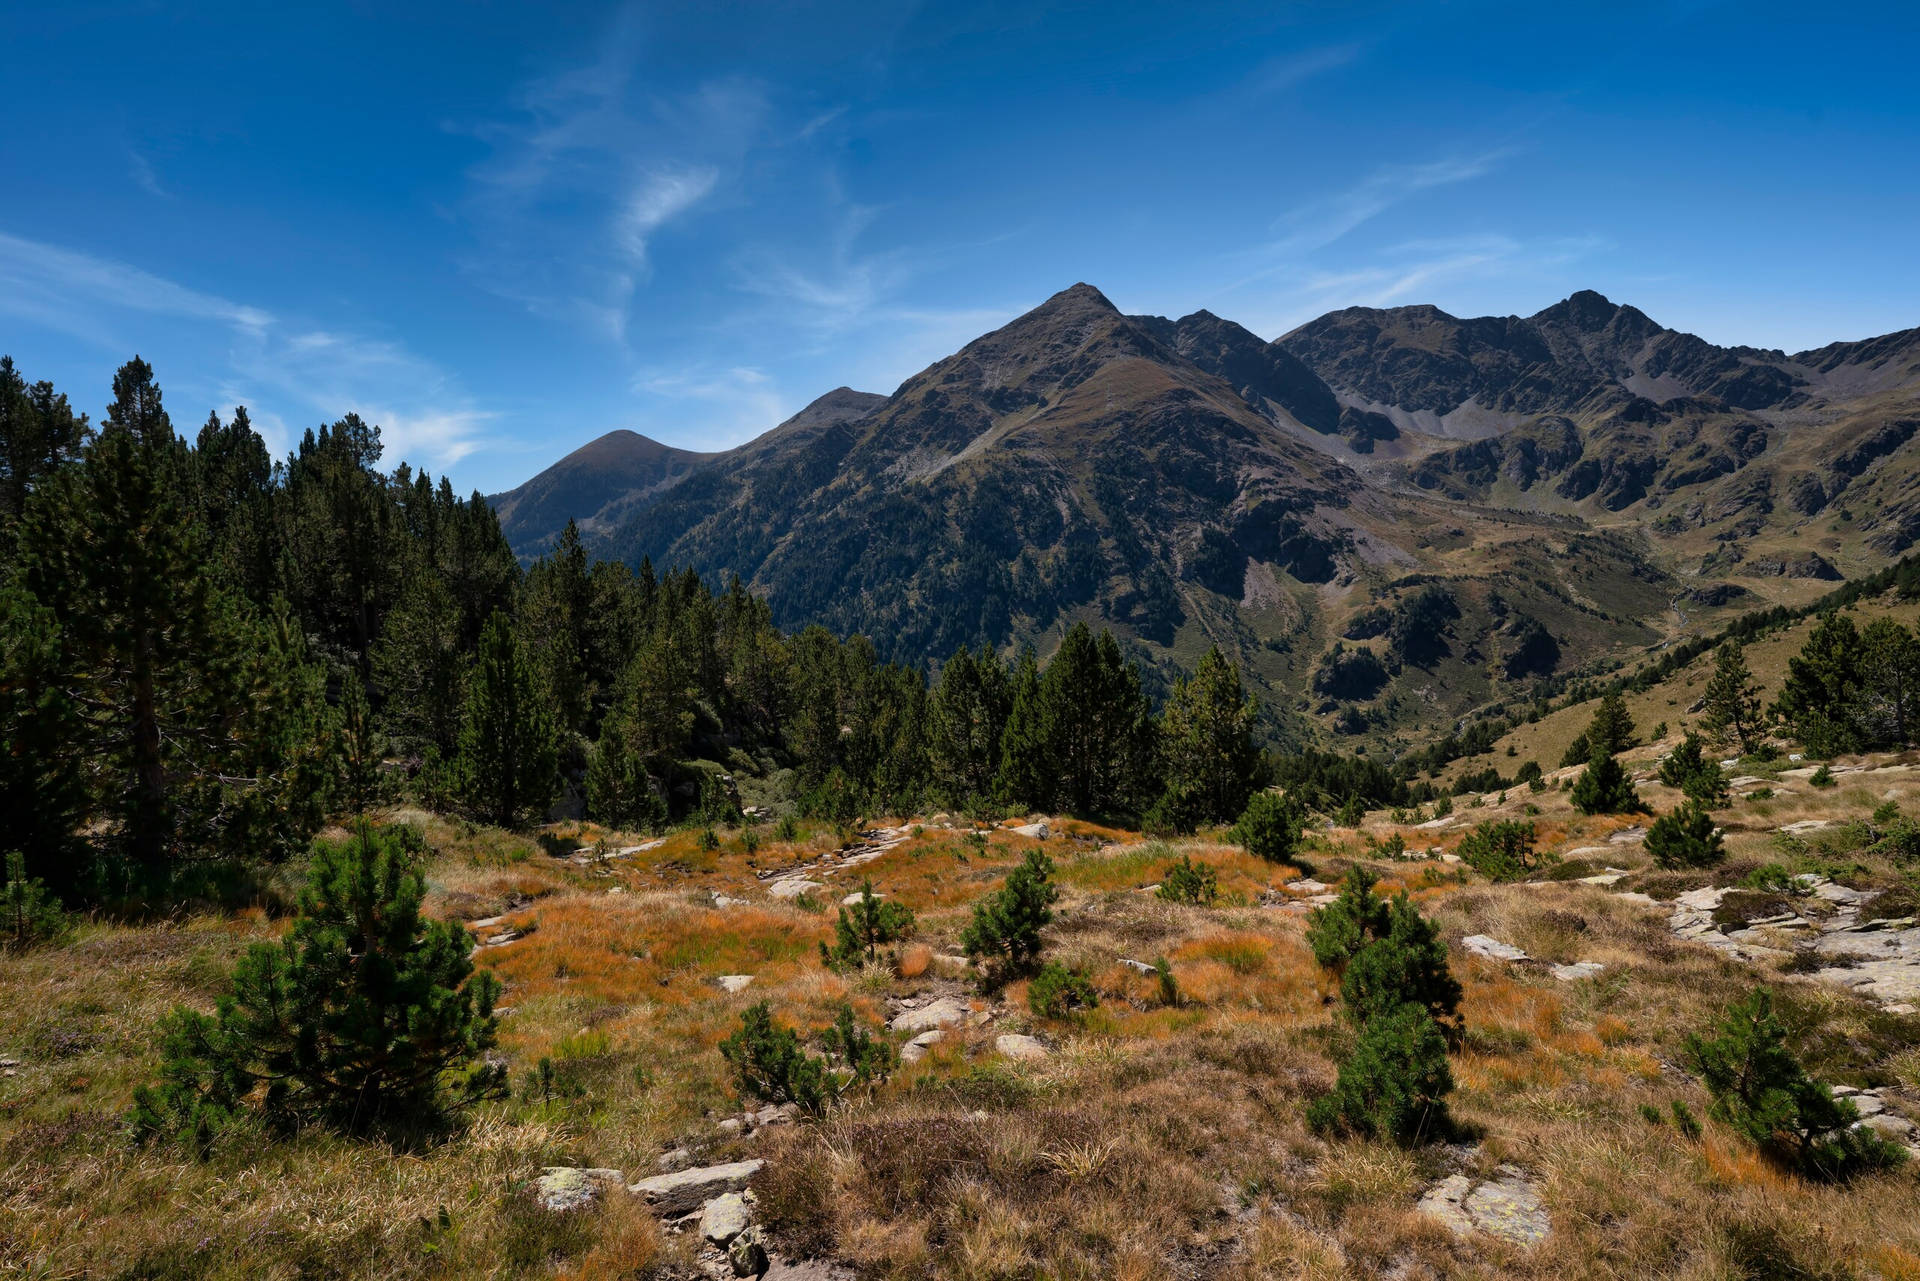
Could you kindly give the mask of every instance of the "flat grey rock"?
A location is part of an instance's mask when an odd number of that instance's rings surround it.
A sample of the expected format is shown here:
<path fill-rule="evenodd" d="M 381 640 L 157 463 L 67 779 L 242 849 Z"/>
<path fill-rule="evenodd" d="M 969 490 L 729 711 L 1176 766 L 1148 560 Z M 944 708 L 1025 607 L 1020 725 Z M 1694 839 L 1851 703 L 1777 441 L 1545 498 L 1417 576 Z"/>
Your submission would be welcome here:
<path fill-rule="evenodd" d="M 996 1038 L 995 1045 L 998 1052 L 1007 1058 L 1019 1060 L 1032 1060 L 1046 1058 L 1051 1053 L 1044 1044 L 1032 1036 L 1017 1034 L 1005 1034 Z"/>
<path fill-rule="evenodd" d="M 738 993 L 743 991 L 753 982 L 754 976 L 749 974 L 730 974 L 719 976 L 716 981 L 719 987 L 724 991 L 730 993 Z"/>
<path fill-rule="evenodd" d="M 959 1024 L 967 1018 L 967 1004 L 958 997 L 941 997 L 918 1008 L 906 1010 L 895 1016 L 888 1025 L 892 1030 L 917 1032 Z"/>
<path fill-rule="evenodd" d="M 624 1174 L 620 1170 L 603 1168 L 549 1167 L 544 1169 L 534 1184 L 534 1195 L 539 1204 L 550 1211 L 563 1212 L 587 1208 L 594 1204 L 606 1189 L 624 1184 Z"/>
<path fill-rule="evenodd" d="M 753 1159 L 711 1166 L 694 1168 L 654 1176 L 631 1185 L 630 1192 L 643 1198 L 661 1216 L 683 1215 L 699 1208 L 706 1202 L 725 1193 L 743 1191 L 750 1179 L 764 1167 L 764 1160 Z"/>
<path fill-rule="evenodd" d="M 1487 936 L 1478 934 L 1465 937 L 1462 941 L 1463 946 L 1471 953 L 1486 958 L 1513 962 L 1529 960 L 1528 954 L 1518 948 Z"/>
<path fill-rule="evenodd" d="M 1587 961 L 1561 965 L 1556 964 L 1550 967 L 1553 978 L 1562 981 L 1577 981 L 1598 976 L 1605 968 L 1603 963 Z"/>
<path fill-rule="evenodd" d="M 700 1226 L 702 1237 L 714 1245 L 724 1247 L 747 1229 L 751 1222 L 751 1212 L 745 1199 L 739 1192 L 729 1192 L 706 1202 L 702 1210 Z"/>
<path fill-rule="evenodd" d="M 1418 1210 L 1440 1221 L 1459 1237 L 1484 1232 L 1521 1245 L 1532 1245 L 1546 1238 L 1551 1228 L 1550 1218 L 1531 1182 L 1514 1166 L 1500 1166 L 1491 1180 L 1477 1181 L 1466 1175 L 1453 1175 L 1431 1188 L 1420 1200 Z"/>

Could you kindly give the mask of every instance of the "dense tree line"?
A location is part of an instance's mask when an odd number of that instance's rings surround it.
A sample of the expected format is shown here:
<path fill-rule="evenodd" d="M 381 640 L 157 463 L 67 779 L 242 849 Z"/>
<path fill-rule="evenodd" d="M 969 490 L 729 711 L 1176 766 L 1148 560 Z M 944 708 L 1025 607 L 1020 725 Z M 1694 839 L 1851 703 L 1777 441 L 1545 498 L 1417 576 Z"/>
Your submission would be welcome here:
<path fill-rule="evenodd" d="M 504 825 L 539 816 L 569 792 L 598 820 L 648 826 L 736 807 L 728 775 L 791 772 L 800 806 L 836 819 L 931 804 L 1140 817 L 1177 829 L 1236 817 L 1262 776 L 1253 705 L 1232 665 L 1215 652 L 1173 687 L 1159 716 L 1113 635 L 1074 624 L 1049 660 L 959 649 L 930 684 L 922 671 L 882 660 L 865 637 L 839 638 L 819 627 L 786 636 L 738 580 L 717 591 L 694 574 L 590 560 L 571 526 L 548 556 L 522 570 L 488 505 L 404 464 L 383 473 L 380 429 L 352 414 L 305 434 L 287 457 L 276 461 L 242 409 L 208 418 L 191 442 L 175 430 L 151 367 L 136 357 L 114 375 L 112 403 L 97 428 L 46 383 L 31 384 L 0 359 L 0 542 L 8 552 L 0 585 L 0 800 L 10 818 L 0 842 L 59 891 L 103 897 L 152 894 L 202 864 L 275 860 L 302 849 L 327 814 L 358 810 L 400 788 Z"/>

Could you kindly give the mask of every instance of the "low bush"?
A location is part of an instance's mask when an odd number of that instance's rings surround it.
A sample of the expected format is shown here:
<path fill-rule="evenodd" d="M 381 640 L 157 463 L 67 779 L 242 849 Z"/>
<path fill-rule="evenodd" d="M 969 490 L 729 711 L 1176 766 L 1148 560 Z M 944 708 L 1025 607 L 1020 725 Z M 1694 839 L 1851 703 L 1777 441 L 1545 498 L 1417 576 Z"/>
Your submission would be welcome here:
<path fill-rule="evenodd" d="M 1539 868 L 1545 860 L 1535 849 L 1536 832 L 1533 823 L 1515 820 L 1481 822 L 1461 840 L 1456 852 L 1465 864 L 1496 882 L 1519 881 Z"/>
<path fill-rule="evenodd" d="M 1292 861 L 1298 850 L 1305 813 L 1299 802 L 1291 796 L 1272 792 L 1260 792 L 1251 797 L 1229 837 L 1255 856 L 1276 863 Z"/>
<path fill-rule="evenodd" d="M 1313 1128 L 1414 1143 L 1440 1127 L 1445 1111 L 1444 1097 L 1453 1088 L 1444 1035 L 1429 1014 L 1417 1005 L 1401 1004 L 1370 1019 L 1361 1027 L 1351 1051 L 1340 1067 L 1334 1090 L 1310 1104 L 1306 1117 Z"/>
<path fill-rule="evenodd" d="M 1210 906 L 1216 901 L 1218 894 L 1218 876 L 1209 864 L 1195 862 L 1188 856 L 1183 855 L 1179 861 L 1167 866 L 1156 894 L 1160 898 L 1167 901 Z"/>
<path fill-rule="evenodd" d="M 1081 1010 L 1096 1008 L 1099 1004 L 1097 994 L 1087 978 L 1056 962 L 1048 962 L 1042 966 L 1028 986 L 1027 999 L 1030 1010 L 1041 1018 L 1058 1019 Z"/>
<path fill-rule="evenodd" d="M 140 1139 L 182 1136 L 204 1154 L 223 1128 L 254 1111 L 283 1133 L 313 1122 L 352 1132 L 417 1131 L 441 1126 L 453 1112 L 504 1092 L 504 1069 L 483 1059 L 495 1041 L 497 981 L 470 960 L 471 936 L 462 925 L 423 917 L 424 881 L 415 869 L 410 829 L 375 829 L 362 821 L 348 842 L 318 844 L 298 916 L 281 944 L 254 944 L 242 958 L 213 1016 L 179 1006 L 162 1023 L 163 1059 L 159 1083 L 136 1091 L 131 1123 Z"/>
<path fill-rule="evenodd" d="M 834 944 L 830 947 L 823 941 L 820 945 L 821 960 L 830 968 L 839 971 L 875 961 L 881 948 L 910 936 L 916 927 L 914 915 L 907 907 L 875 895 L 872 880 L 864 881 L 859 896 L 853 904 L 840 906 L 836 923 Z"/>
<path fill-rule="evenodd" d="M 1787 1046 L 1784 1028 L 1773 1013 L 1771 991 L 1762 987 L 1731 1006 L 1713 1038 L 1687 1037 L 1687 1052 L 1713 1098 L 1711 1114 L 1790 1167 L 1811 1177 L 1837 1181 L 1900 1163 L 1905 1151 L 1870 1130 L 1855 1128 L 1860 1113 L 1849 1100 L 1835 1098 L 1828 1086 L 1809 1077 Z"/>
<path fill-rule="evenodd" d="M 829 1060 L 807 1054 L 797 1033 L 774 1022 L 768 1002 L 761 1001 L 743 1012 L 740 1027 L 719 1045 L 720 1054 L 734 1067 L 741 1092 L 770 1103 L 796 1105 L 813 1116 L 821 1116 L 852 1087 L 884 1081 L 897 1062 L 897 1054 L 889 1044 L 856 1023 L 851 1005 L 843 1003 L 834 1025 L 822 1035 L 829 1053 L 838 1057 L 842 1066 L 837 1069 Z"/>
<path fill-rule="evenodd" d="M 1645 839 L 1645 848 L 1657 866 L 1666 870 L 1709 867 L 1723 862 L 1726 856 L 1722 835 L 1707 810 L 1697 803 L 1689 803 L 1656 820 L 1651 826 Z"/>
<path fill-rule="evenodd" d="M 17 851 L 6 855 L 6 883 L 0 891 L 0 943 L 6 950 L 21 951 L 59 941 L 71 931 L 71 920 L 58 899 L 49 893 L 41 879 L 26 877 L 23 854 Z"/>
<path fill-rule="evenodd" d="M 1040 850 L 1030 850 L 1021 864 L 1010 871 L 1001 889 L 976 903 L 972 919 L 961 936 L 963 949 L 969 957 L 980 959 L 988 965 L 991 979 L 1029 970 L 1042 948 L 1041 932 L 1052 920 L 1052 905 L 1058 898 L 1059 888 L 1052 880 L 1053 862 Z"/>

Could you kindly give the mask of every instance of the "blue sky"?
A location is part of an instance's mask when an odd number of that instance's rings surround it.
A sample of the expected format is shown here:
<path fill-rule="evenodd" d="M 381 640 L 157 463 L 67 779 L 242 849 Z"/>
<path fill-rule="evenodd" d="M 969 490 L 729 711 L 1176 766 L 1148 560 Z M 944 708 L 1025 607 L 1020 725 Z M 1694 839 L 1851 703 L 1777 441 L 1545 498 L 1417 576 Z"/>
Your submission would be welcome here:
<path fill-rule="evenodd" d="M 154 362 L 178 427 L 243 402 L 275 446 L 352 408 L 384 426 L 389 453 L 486 492 L 510 486 L 603 431 L 625 426 L 687 448 L 722 448 L 748 439 L 834 385 L 881 391 L 1075 280 L 1092 281 L 1126 310 L 1178 315 L 1204 306 L 1270 337 L 1340 305 L 1432 302 L 1460 314 L 1527 314 L 1586 287 L 1716 341 L 1798 348 L 1920 325 L 1920 17 L 1912 5 L 1335 3 L 1220 5 L 327 4 L 0 3 L 8 49 L 0 82 L 0 349 L 98 416 L 115 365 L 136 351 Z"/>

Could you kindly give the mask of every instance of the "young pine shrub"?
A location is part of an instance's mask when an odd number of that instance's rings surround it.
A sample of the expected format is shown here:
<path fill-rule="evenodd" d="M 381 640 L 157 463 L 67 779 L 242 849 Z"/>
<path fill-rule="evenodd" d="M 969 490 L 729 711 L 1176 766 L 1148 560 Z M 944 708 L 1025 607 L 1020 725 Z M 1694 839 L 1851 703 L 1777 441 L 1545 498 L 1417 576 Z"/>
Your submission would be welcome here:
<path fill-rule="evenodd" d="M 883 1083 L 899 1060 L 891 1045 L 856 1023 L 851 1005 L 843 1003 L 833 1025 L 821 1036 L 830 1055 L 838 1058 L 842 1067 L 805 1052 L 798 1033 L 774 1023 L 768 1002 L 762 1001 L 743 1012 L 740 1028 L 719 1044 L 720 1053 L 734 1068 L 742 1093 L 773 1104 L 794 1104 L 812 1116 L 822 1116 L 851 1089 Z"/>
<path fill-rule="evenodd" d="M 1170 962 L 1166 956 L 1162 955 L 1156 957 L 1153 963 L 1153 970 L 1157 984 L 1157 992 L 1161 1005 L 1170 1008 L 1178 1007 L 1182 1002 L 1182 996 L 1177 980 L 1172 971 Z"/>
<path fill-rule="evenodd" d="M 1009 873 L 1002 887 L 976 904 L 973 917 L 961 936 L 964 953 L 987 964 L 992 978 L 1000 980 L 1030 970 L 1042 947 L 1041 932 L 1052 920 L 1052 905 L 1058 898 L 1059 888 L 1052 880 L 1053 862 L 1040 850 L 1030 850 L 1022 863 Z"/>
<path fill-rule="evenodd" d="M 1194 862 L 1190 856 L 1183 855 L 1179 861 L 1168 865 L 1156 893 L 1157 897 L 1167 901 L 1209 906 L 1216 901 L 1218 893 L 1218 879 L 1216 871 L 1208 864 Z"/>
<path fill-rule="evenodd" d="M 1413 1144 L 1445 1122 L 1445 1097 L 1453 1088 L 1445 1037 L 1430 1015 L 1419 1006 L 1403 1003 L 1373 1017 L 1362 1026 L 1349 1055 L 1341 1065 L 1334 1091 L 1314 1101 L 1307 1110 L 1308 1124 L 1317 1131 L 1350 1133 Z"/>
<path fill-rule="evenodd" d="M 1695 803 L 1689 803 L 1658 819 L 1651 825 L 1645 840 L 1645 847 L 1657 867 L 1670 870 L 1707 867 L 1719 864 L 1726 856 L 1721 833 L 1705 808 Z"/>
<path fill-rule="evenodd" d="M 1681 790 L 1689 800 L 1704 808 L 1717 808 L 1729 804 L 1731 799 L 1726 778 L 1718 762 L 1708 758 L 1699 737 L 1689 733 L 1675 749 L 1661 761 L 1658 775 L 1662 783 Z"/>
<path fill-rule="evenodd" d="M 1082 1010 L 1097 1008 L 1099 1003 L 1096 991 L 1086 977 L 1056 962 L 1046 962 L 1029 984 L 1027 994 L 1029 1008 L 1037 1016 L 1049 1019 L 1060 1019 Z"/>
<path fill-rule="evenodd" d="M 1457 1029 L 1461 988 L 1446 965 L 1446 948 L 1434 924 L 1424 919 L 1404 893 L 1387 902 L 1373 893 L 1371 875 L 1358 866 L 1350 869 L 1338 899 L 1310 916 L 1307 938 L 1319 963 L 1340 973 L 1343 1009 L 1357 1031 L 1332 1092 L 1309 1107 L 1308 1120 L 1315 1129 L 1381 1137 L 1403 1142 L 1416 1141 L 1445 1120 L 1444 1098 L 1453 1084 L 1447 1057 L 1448 1031 Z"/>
<path fill-rule="evenodd" d="M 1640 799 L 1626 770 L 1615 756 L 1601 749 L 1596 749 L 1587 767 L 1573 787 L 1570 799 L 1576 809 L 1586 815 L 1642 813 L 1647 808 Z"/>
<path fill-rule="evenodd" d="M 1533 823 L 1514 820 L 1480 822 L 1460 843 L 1456 852 L 1467 865 L 1496 883 L 1521 880 L 1541 866 L 1543 859 L 1535 847 L 1536 833 Z"/>
<path fill-rule="evenodd" d="M 1835 1182 L 1898 1164 L 1906 1157 L 1903 1149 L 1870 1130 L 1855 1127 L 1860 1115 L 1852 1101 L 1835 1098 L 1828 1086 L 1809 1077 L 1786 1045 L 1785 1030 L 1772 1011 L 1771 992 L 1763 986 L 1730 1007 L 1712 1040 L 1690 1034 L 1686 1050 L 1714 1099 L 1709 1114 L 1726 1123 L 1782 1163 L 1811 1177 Z"/>
<path fill-rule="evenodd" d="M 255 944 L 242 958 L 213 1016 L 178 1006 L 162 1024 L 163 1060 L 159 1083 L 136 1090 L 131 1122 L 138 1138 L 184 1137 L 203 1154 L 226 1126 L 252 1112 L 283 1134 L 313 1122 L 352 1133 L 432 1130 L 467 1106 L 504 1093 L 504 1069 L 482 1059 L 495 1042 L 497 981 L 470 961 L 471 936 L 461 924 L 425 919 L 420 910 L 425 891 L 406 829 L 376 829 L 363 822 L 345 843 L 318 843 L 297 918 L 280 944 Z"/>
<path fill-rule="evenodd" d="M 71 930 L 71 920 L 58 899 L 49 893 L 41 879 L 26 877 L 23 853 L 16 851 L 8 854 L 6 860 L 6 883 L 0 891 L 0 947 L 12 951 L 23 951 L 62 940 Z"/>
<path fill-rule="evenodd" d="M 878 960 L 881 948 L 911 936 L 916 924 L 913 913 L 903 905 L 884 899 L 874 893 L 872 880 L 863 881 L 860 897 L 852 904 L 840 906 L 836 927 L 836 939 L 831 949 L 824 941 L 820 945 L 822 962 L 835 971 L 842 971 Z"/>
<path fill-rule="evenodd" d="M 1305 815 L 1298 802 L 1290 796 L 1264 791 L 1252 795 L 1230 834 L 1230 839 L 1261 859 L 1276 863 L 1293 861 L 1298 848 Z"/>

